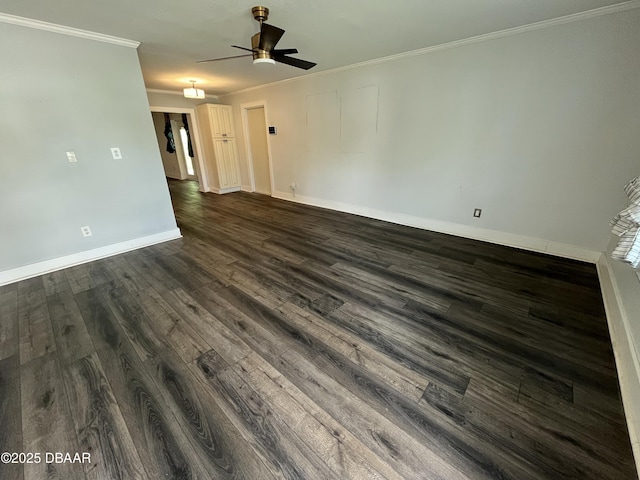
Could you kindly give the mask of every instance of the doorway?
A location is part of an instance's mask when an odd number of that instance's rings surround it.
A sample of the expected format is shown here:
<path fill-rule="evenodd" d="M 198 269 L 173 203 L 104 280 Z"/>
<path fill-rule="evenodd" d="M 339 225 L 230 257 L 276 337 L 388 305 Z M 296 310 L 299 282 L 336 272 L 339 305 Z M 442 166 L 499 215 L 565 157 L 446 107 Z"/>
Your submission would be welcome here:
<path fill-rule="evenodd" d="M 201 154 L 203 150 L 201 146 L 195 108 L 181 108 L 150 106 L 152 116 L 160 149 L 165 175 L 169 178 L 194 181 L 198 183 L 198 189 L 201 193 L 210 191 L 207 174 L 204 164 L 204 159 Z M 169 146 L 165 131 L 170 131 L 173 138 L 173 146 Z"/>
<path fill-rule="evenodd" d="M 273 178 L 269 140 L 267 132 L 267 122 L 266 105 L 264 101 L 241 105 L 248 163 L 252 191 L 256 193 L 267 195 L 272 195 L 273 189 Z"/>

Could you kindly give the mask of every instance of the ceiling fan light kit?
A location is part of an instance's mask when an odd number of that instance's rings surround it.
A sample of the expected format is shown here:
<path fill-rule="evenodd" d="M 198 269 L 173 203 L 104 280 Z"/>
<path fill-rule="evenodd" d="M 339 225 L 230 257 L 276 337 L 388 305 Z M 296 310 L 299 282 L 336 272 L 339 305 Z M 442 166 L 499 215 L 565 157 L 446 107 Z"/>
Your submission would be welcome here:
<path fill-rule="evenodd" d="M 205 94 L 204 90 L 195 88 L 195 81 L 191 81 L 192 85 L 192 87 L 186 88 L 183 89 L 183 94 L 185 98 L 201 99 L 205 99 Z"/>
<path fill-rule="evenodd" d="M 252 8 L 252 14 L 255 20 L 260 23 L 260 31 L 251 37 L 251 49 L 234 45 L 232 47 L 251 52 L 250 54 L 199 61 L 196 63 L 201 63 L 253 56 L 253 64 L 269 64 L 282 63 L 307 70 L 317 65 L 315 63 L 297 58 L 288 56 L 290 54 L 298 54 L 298 49 L 275 49 L 276 45 L 284 34 L 284 30 L 274 26 L 264 23 L 268 19 L 269 9 L 263 6 L 256 6 Z"/>
<path fill-rule="evenodd" d="M 275 65 L 275 60 L 271 58 L 254 58 L 253 62 L 254 66 L 256 64 L 270 64 Z"/>

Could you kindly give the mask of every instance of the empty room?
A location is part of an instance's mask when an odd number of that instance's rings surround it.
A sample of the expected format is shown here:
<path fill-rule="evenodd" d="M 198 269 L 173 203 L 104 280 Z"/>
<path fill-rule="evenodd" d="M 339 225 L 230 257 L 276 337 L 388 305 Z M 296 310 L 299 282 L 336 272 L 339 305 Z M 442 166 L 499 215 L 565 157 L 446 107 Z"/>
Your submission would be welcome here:
<path fill-rule="evenodd" d="M 545 0 L 276 1 L 268 4 L 215 0 L 107 2 L 4 0 L 0 6 L 0 291 L 0 480 L 181 479 L 527 479 L 638 480 L 640 439 L 640 0 Z"/>

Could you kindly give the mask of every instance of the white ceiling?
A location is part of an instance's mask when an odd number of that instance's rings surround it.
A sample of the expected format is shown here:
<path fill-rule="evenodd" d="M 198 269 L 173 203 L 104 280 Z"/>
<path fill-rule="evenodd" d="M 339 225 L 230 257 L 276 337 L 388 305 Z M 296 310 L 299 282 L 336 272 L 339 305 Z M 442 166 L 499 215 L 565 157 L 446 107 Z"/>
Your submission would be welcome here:
<path fill-rule="evenodd" d="M 252 65 L 250 57 L 196 65 L 196 60 L 243 54 L 240 50 L 230 48 L 231 43 L 250 47 L 250 36 L 260 30 L 250 11 L 258 0 L 101 0 L 2 0 L 0 10 L 5 13 L 140 41 L 139 54 L 147 88 L 178 91 L 185 87 L 187 79 L 194 78 L 207 93 L 220 94 L 296 76 L 338 67 L 555 18 L 624 2 L 620 0 L 271 0 L 264 0 L 270 11 L 268 23 L 287 30 L 277 48 L 299 48 L 299 57 L 319 64 L 308 72 L 286 65 Z"/>

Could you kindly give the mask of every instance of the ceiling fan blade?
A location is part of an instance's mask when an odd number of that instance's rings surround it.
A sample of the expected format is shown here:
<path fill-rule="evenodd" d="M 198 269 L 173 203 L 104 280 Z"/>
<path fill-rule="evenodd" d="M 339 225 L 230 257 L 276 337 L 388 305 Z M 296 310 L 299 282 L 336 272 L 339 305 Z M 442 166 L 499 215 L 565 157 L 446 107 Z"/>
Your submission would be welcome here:
<path fill-rule="evenodd" d="M 290 48 L 292 49 L 276 49 L 272 51 L 272 54 L 274 55 L 278 55 L 297 54 L 298 52 L 298 50 L 294 48 Z"/>
<path fill-rule="evenodd" d="M 242 55 L 225 57 L 212 59 L 198 61 L 195 63 L 201 63 L 212 62 L 222 60 L 232 59 L 236 58 L 247 57 L 252 56 L 252 54 L 245 54 L 247 55 Z"/>
<path fill-rule="evenodd" d="M 285 31 L 277 27 L 264 23 L 262 23 L 260 34 L 260 39 L 259 43 L 258 48 L 269 52 L 273 50 L 275 46 L 283 35 L 284 35 Z"/>
<path fill-rule="evenodd" d="M 289 65 L 306 70 L 307 70 L 317 65 L 316 63 L 311 62 L 304 60 L 292 57 L 288 57 L 283 55 L 276 55 L 272 58 L 277 62 L 283 63 Z"/>
<path fill-rule="evenodd" d="M 254 50 L 244 47 L 235 45 L 231 45 L 231 47 L 236 48 L 247 51 L 251 52 L 255 51 Z"/>

